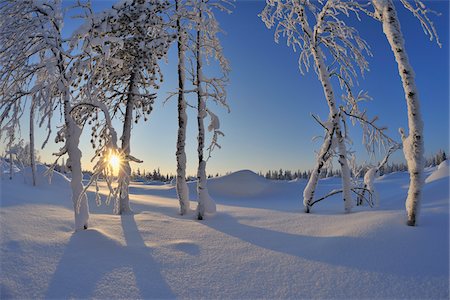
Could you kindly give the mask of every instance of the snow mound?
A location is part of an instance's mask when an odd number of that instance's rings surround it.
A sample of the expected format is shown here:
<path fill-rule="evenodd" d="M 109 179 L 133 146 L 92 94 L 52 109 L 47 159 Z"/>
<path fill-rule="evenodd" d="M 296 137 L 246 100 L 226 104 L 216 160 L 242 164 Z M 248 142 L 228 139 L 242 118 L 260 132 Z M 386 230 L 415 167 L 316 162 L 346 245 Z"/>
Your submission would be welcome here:
<path fill-rule="evenodd" d="M 9 174 L 10 172 L 10 167 L 9 162 L 3 159 L 1 159 L 0 162 L 0 170 L 2 173 L 3 174 Z M 16 173 L 20 171 L 20 170 L 14 163 L 12 169 L 13 173 Z"/>
<path fill-rule="evenodd" d="M 73 211 L 70 189 L 61 190 L 54 185 L 59 180 L 67 182 L 62 175 L 55 173 L 52 185 L 32 186 L 23 182 L 21 170 L 13 179 L 1 181 L 0 222 L 0 299 L 185 299 L 243 299 L 295 299 L 299 298 L 330 299 L 449 299 L 448 281 L 449 261 L 449 183 L 445 178 L 424 186 L 419 228 L 405 226 L 404 200 L 408 189 L 401 187 L 410 179 L 407 171 L 374 183 L 381 196 L 380 210 L 363 210 L 350 214 L 342 214 L 342 201 L 323 201 L 309 214 L 300 213 L 299 184 L 266 180 L 250 171 L 241 171 L 219 178 L 209 180 L 211 188 L 225 194 L 220 200 L 218 216 L 201 222 L 193 221 L 192 215 L 177 217 L 178 201 L 173 187 L 134 185 L 130 196 L 135 214 L 117 217 L 91 204 L 90 229 L 73 233 Z M 323 195 L 332 188 L 341 186 L 339 177 L 318 185 L 317 194 Z M 229 197 L 225 195 L 243 193 L 260 193 L 253 197 Z M 106 193 L 106 186 L 101 184 L 101 191 Z M 47 169 L 41 165 L 38 174 Z"/>
<path fill-rule="evenodd" d="M 442 178 L 449 177 L 449 162 L 448 160 L 444 160 L 437 168 L 437 169 L 428 176 L 425 181 L 427 183 L 429 183 Z"/>
<path fill-rule="evenodd" d="M 38 186 L 44 186 L 51 185 L 55 187 L 70 188 L 70 180 L 63 174 L 56 171 L 52 172 L 51 176 L 45 174 L 50 169 L 46 166 L 41 164 L 36 164 L 36 180 Z M 23 176 L 25 176 L 25 182 L 32 182 L 32 176 L 31 167 L 25 167 L 23 171 Z"/>
<path fill-rule="evenodd" d="M 50 184 L 58 186 L 68 186 L 70 185 L 70 181 L 66 176 L 54 170 L 50 178 L 50 180 L 48 176 L 44 176 L 48 169 L 50 169 L 46 166 L 39 163 L 36 167 L 36 172 L 38 180 L 38 183 L 40 183 L 39 179 L 40 181 L 41 179 L 42 184 Z M 25 173 L 31 174 L 31 167 L 27 167 L 25 170 Z"/>
<path fill-rule="evenodd" d="M 223 195 L 239 197 L 250 197 L 259 195 L 263 193 L 268 189 L 270 182 L 263 177 L 258 175 L 252 171 L 248 170 L 241 170 L 227 175 L 216 178 L 208 179 L 208 189 L 211 194 Z"/>
<path fill-rule="evenodd" d="M 36 164 L 36 186 L 46 186 L 51 185 L 55 187 L 70 188 L 70 180 L 64 175 L 54 170 L 50 177 L 46 173 L 48 170 L 50 168 L 42 164 Z M 13 180 L 20 180 L 27 184 L 32 184 L 32 174 L 31 167 L 27 166 L 20 170 L 14 175 Z"/>

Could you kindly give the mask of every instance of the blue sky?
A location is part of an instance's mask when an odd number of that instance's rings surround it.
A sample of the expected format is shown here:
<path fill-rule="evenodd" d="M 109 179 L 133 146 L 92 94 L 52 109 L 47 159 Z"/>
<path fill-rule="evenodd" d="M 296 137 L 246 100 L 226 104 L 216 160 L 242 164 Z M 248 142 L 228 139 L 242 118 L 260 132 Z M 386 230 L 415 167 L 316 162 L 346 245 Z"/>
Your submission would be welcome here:
<path fill-rule="evenodd" d="M 220 142 L 222 148 L 215 151 L 207 166 L 208 173 L 222 173 L 244 169 L 263 171 L 270 169 L 308 169 L 314 166 L 315 152 L 320 146 L 320 141 L 312 141 L 313 137 L 322 134 L 321 127 L 311 118 L 310 113 L 318 114 L 324 120 L 329 113 L 317 75 L 312 71 L 304 75 L 300 75 L 297 62 L 298 56 L 282 40 L 279 45 L 274 42 L 272 30 L 268 30 L 258 16 L 264 6 L 264 1 L 237 1 L 232 14 L 217 13 L 222 29 L 227 33 L 221 37 L 225 53 L 230 61 L 232 70 L 228 93 L 229 103 L 232 111 L 228 114 L 224 109 L 211 103 L 211 108 L 221 117 L 221 128 L 226 135 Z M 397 2 L 397 6 L 411 63 L 415 69 L 425 127 L 425 146 L 427 155 L 442 149 L 449 151 L 449 33 L 448 29 L 449 17 L 448 1 L 433 1 L 426 4 L 443 15 L 433 18 L 443 45 L 442 49 L 425 37 L 418 21 Z M 379 124 L 387 126 L 392 137 L 399 140 L 398 127 L 407 127 L 406 107 L 401 83 L 393 56 L 381 29 L 381 24 L 368 18 L 364 18 L 361 22 L 349 21 L 357 26 L 361 34 L 368 42 L 374 55 L 369 60 L 371 70 L 361 79 L 359 88 L 368 91 L 374 100 L 365 105 L 370 115 L 379 115 Z M 161 62 L 166 79 L 158 93 L 158 97 L 149 121 L 136 125 L 133 129 L 131 144 L 132 154 L 145 162 L 140 165 L 135 164 L 133 168 L 152 170 L 159 167 L 163 173 L 176 173 L 175 149 L 177 134 L 176 98 L 163 105 L 168 92 L 176 89 L 176 47 L 169 52 L 169 64 Z M 196 117 L 194 108 L 188 110 L 189 121 L 186 147 L 188 159 L 188 174 L 195 174 L 197 165 L 196 148 Z M 83 151 L 83 169 L 91 168 L 90 158 L 93 154 L 89 141 L 90 133 L 87 129 L 82 138 L 81 147 Z M 369 159 L 361 144 L 361 131 L 357 128 L 352 128 L 353 149 L 361 161 Z M 39 152 L 44 161 L 50 161 L 50 154 L 58 148 L 52 144 Z M 111 1 L 93 1 L 96 10 L 111 6 Z M 65 30 L 71 31 L 76 25 L 69 20 Z M 397 161 L 402 160 L 402 153 L 398 152 L 393 159 Z M 43 139 L 43 133 L 38 133 L 38 142 Z M 116 121 L 117 131 L 121 131 L 121 125 Z M 29 128 L 25 126 L 22 130 L 24 136 Z M 337 96 L 341 93 L 336 89 Z"/>

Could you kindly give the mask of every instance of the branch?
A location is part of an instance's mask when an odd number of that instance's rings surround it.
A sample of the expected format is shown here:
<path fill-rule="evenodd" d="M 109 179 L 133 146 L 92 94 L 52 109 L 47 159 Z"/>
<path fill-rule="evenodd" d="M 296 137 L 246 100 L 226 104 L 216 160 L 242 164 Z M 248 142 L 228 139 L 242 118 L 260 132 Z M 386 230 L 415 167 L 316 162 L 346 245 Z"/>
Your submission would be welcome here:
<path fill-rule="evenodd" d="M 362 197 L 366 200 L 370 207 L 373 207 L 372 199 L 372 195 L 371 191 L 365 188 L 359 187 L 355 187 L 350 190 L 354 193 L 359 197 Z M 334 190 L 329 193 L 326 195 L 318 199 L 313 201 L 309 206 L 311 207 L 315 204 L 327 198 L 332 196 L 343 192 L 342 188 L 338 190 Z M 363 192 L 367 191 L 369 194 L 369 199 L 365 197 L 358 191 L 363 191 Z"/>

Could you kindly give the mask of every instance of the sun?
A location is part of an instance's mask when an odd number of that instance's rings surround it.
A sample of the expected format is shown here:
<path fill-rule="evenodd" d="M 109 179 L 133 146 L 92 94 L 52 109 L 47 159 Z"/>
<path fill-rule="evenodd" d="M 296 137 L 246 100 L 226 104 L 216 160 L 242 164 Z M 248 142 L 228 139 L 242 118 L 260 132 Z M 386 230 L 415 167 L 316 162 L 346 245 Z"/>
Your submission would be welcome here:
<path fill-rule="evenodd" d="M 109 164 L 113 172 L 113 175 L 116 176 L 118 175 L 120 169 L 121 163 L 121 158 L 117 155 L 113 153 L 112 152 L 109 156 Z"/>

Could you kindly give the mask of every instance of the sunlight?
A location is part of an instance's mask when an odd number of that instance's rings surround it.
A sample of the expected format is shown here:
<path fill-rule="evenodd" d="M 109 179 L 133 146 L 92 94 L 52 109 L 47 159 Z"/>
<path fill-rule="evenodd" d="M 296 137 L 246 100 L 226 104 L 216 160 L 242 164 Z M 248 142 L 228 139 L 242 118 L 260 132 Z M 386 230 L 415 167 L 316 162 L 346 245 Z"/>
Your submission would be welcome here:
<path fill-rule="evenodd" d="M 112 170 L 114 176 L 118 176 L 118 175 L 120 168 L 121 162 L 121 158 L 116 154 L 111 152 L 109 156 L 109 164 Z"/>

